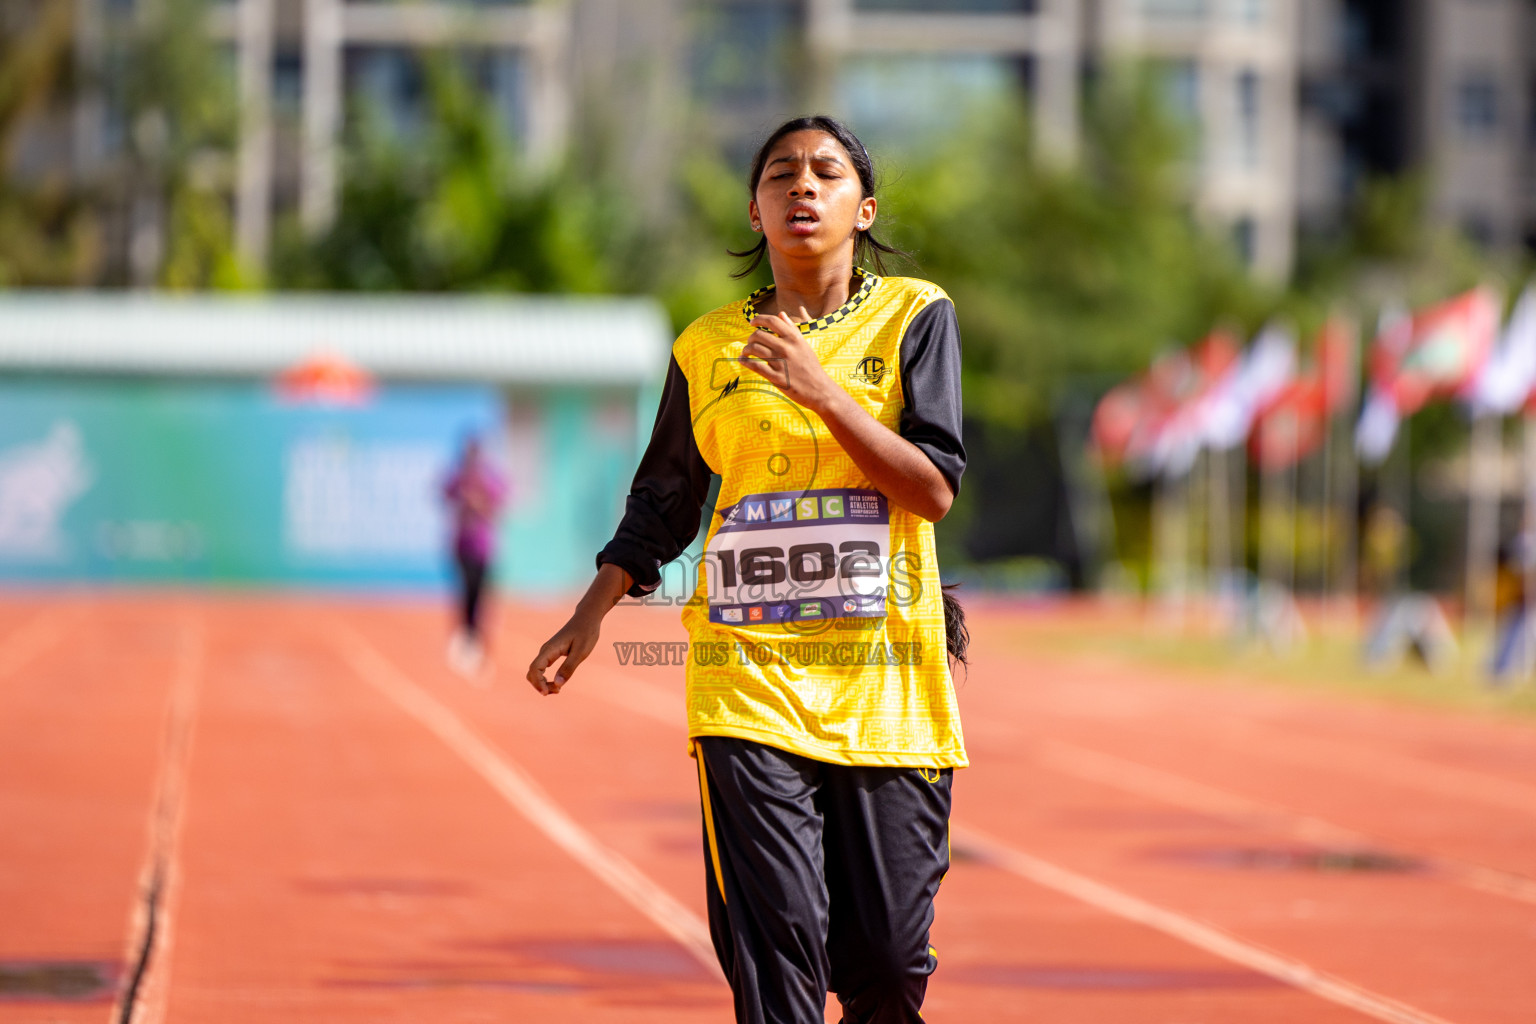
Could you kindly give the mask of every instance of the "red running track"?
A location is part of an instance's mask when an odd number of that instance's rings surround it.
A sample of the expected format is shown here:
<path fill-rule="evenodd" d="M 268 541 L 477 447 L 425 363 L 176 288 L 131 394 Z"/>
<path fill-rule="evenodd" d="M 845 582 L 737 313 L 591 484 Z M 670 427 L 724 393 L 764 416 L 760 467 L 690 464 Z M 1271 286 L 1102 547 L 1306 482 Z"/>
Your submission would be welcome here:
<path fill-rule="evenodd" d="M 443 668 L 444 613 L 424 603 L 168 594 L 10 595 L 0 600 L 0 1021 L 18 1021 L 729 1021 L 731 1011 L 702 927 L 704 873 L 694 768 L 685 755 L 680 668 L 620 666 L 610 642 L 683 640 L 673 609 L 620 608 L 605 627 L 604 644 L 559 697 L 541 698 L 520 681 L 520 670 L 565 609 L 503 606 L 498 615 L 499 675 L 476 687 Z M 974 767 L 956 777 L 955 863 L 940 895 L 928 1020 L 1205 1023 L 1371 1021 L 1529 1024 L 1536 1012 L 1536 726 L 1270 689 L 1236 678 L 1215 684 L 1099 656 L 1047 654 L 1033 641 L 1066 613 L 975 606 L 975 661 L 960 690 Z"/>

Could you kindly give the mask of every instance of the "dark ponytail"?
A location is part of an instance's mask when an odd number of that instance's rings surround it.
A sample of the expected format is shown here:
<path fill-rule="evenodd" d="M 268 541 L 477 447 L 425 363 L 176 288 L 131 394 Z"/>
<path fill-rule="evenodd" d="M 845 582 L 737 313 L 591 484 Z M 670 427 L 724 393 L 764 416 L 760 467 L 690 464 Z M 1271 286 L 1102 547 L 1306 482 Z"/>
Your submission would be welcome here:
<path fill-rule="evenodd" d="M 970 636 L 963 607 L 951 592 L 959 583 L 941 585 L 941 591 L 945 623 L 946 645 L 949 658 L 968 667 L 968 651 Z"/>
<path fill-rule="evenodd" d="M 754 197 L 767 160 L 774 146 L 787 135 L 802 131 L 820 131 L 833 137 L 849 155 L 860 181 L 862 198 L 874 197 L 876 190 L 875 172 L 869 153 L 854 133 L 839 121 L 826 115 L 796 117 L 781 125 L 768 136 L 755 155 L 749 176 L 749 195 Z M 854 264 L 861 267 L 868 261 L 879 275 L 887 275 L 885 255 L 911 262 L 911 254 L 880 241 L 871 228 L 858 231 L 855 239 Z M 728 249 L 726 254 L 749 261 L 731 276 L 735 278 L 744 278 L 756 270 L 767 253 L 767 238 L 761 236 L 755 245 L 742 251 Z"/>

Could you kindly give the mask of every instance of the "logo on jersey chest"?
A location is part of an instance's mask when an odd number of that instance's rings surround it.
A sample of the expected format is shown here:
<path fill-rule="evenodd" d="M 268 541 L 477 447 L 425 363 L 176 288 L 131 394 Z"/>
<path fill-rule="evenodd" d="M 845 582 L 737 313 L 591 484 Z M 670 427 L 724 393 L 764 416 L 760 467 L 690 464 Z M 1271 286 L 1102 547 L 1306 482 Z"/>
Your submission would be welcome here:
<path fill-rule="evenodd" d="M 877 386 L 881 383 L 887 371 L 885 360 L 877 356 L 868 356 L 861 360 L 851 375 L 852 379 Z"/>

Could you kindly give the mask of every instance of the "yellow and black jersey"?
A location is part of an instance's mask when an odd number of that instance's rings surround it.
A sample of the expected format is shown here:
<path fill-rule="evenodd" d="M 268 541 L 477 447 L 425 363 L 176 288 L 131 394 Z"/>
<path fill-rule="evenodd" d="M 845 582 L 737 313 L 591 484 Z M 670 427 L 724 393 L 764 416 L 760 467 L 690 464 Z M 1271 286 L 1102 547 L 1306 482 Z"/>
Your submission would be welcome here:
<path fill-rule="evenodd" d="M 967 763 L 948 661 L 932 524 L 888 501 L 833 439 L 824 422 L 737 361 L 766 289 L 696 319 L 676 341 L 653 434 L 640 464 L 616 536 L 596 558 L 622 567 L 635 579 L 634 597 L 656 589 L 662 565 L 677 557 L 696 537 L 713 475 L 720 476 L 694 592 L 682 611 L 690 636 L 686 694 L 690 736 L 735 736 L 837 764 L 959 768 Z M 848 303 L 824 318 L 799 326 L 828 373 L 870 414 L 924 451 L 957 492 L 965 464 L 961 433 L 960 340 L 952 302 L 929 282 L 861 273 Z"/>

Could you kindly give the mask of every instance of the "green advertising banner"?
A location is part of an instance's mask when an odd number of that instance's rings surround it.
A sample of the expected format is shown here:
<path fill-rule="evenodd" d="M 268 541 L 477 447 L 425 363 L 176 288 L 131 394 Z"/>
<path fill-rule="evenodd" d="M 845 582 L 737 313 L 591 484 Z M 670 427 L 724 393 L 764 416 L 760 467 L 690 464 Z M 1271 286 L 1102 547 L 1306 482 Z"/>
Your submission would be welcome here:
<path fill-rule="evenodd" d="M 439 490 L 463 439 L 472 433 L 498 440 L 505 422 L 503 403 L 495 389 L 465 386 L 386 387 L 358 406 L 286 402 L 261 385 L 194 382 L 20 380 L 0 383 L 0 581 L 159 581 L 416 586 L 445 581 L 448 519 Z"/>

